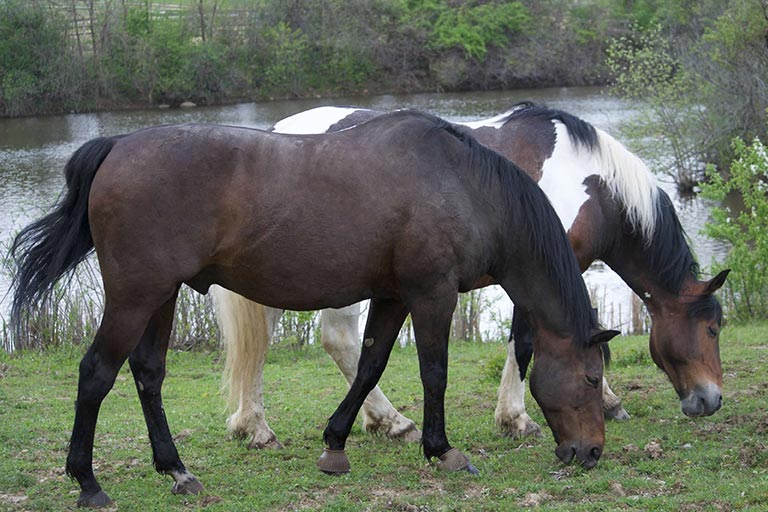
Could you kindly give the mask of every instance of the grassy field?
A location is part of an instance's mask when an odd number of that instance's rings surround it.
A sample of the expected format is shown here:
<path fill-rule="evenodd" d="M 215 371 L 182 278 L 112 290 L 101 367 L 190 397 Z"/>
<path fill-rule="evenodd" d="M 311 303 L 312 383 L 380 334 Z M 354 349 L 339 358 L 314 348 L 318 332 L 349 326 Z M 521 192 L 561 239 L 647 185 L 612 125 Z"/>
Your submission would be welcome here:
<path fill-rule="evenodd" d="M 331 478 L 314 469 L 322 448 L 321 433 L 325 422 L 346 390 L 330 359 L 316 346 L 301 351 L 271 350 L 266 368 L 266 398 L 270 424 L 286 447 L 278 451 L 247 451 L 241 442 L 226 438 L 224 403 L 219 391 L 222 360 L 219 353 L 170 353 L 165 392 L 165 408 L 183 460 L 206 486 L 206 495 L 187 497 L 170 494 L 171 480 L 154 472 L 142 414 L 127 364 L 102 408 L 97 431 L 94 465 L 101 483 L 120 511 L 189 510 L 388 510 L 399 511 L 508 510 L 520 507 L 566 511 L 629 510 L 768 510 L 768 323 L 724 329 L 721 342 L 724 372 L 724 408 L 711 418 L 691 419 L 681 414 L 677 397 L 663 374 L 651 365 L 645 337 L 625 337 L 613 341 L 614 363 L 607 376 L 632 417 L 631 421 L 608 423 L 606 451 L 597 467 L 590 471 L 564 466 L 556 459 L 549 429 L 542 438 L 515 440 L 501 437 L 494 428 L 493 413 L 504 344 L 452 344 L 447 401 L 448 435 L 454 445 L 469 453 L 482 475 L 438 473 L 423 460 L 418 445 L 393 442 L 364 434 L 358 420 L 347 445 L 353 473 Z M 72 420 L 78 361 L 83 348 L 66 348 L 49 353 L 0 354 L 0 510 L 74 510 L 78 489 L 62 472 Z M 395 350 L 381 385 L 397 408 L 421 423 L 421 392 L 414 346 Z M 542 425 L 544 419 L 529 396 L 529 413 Z"/>

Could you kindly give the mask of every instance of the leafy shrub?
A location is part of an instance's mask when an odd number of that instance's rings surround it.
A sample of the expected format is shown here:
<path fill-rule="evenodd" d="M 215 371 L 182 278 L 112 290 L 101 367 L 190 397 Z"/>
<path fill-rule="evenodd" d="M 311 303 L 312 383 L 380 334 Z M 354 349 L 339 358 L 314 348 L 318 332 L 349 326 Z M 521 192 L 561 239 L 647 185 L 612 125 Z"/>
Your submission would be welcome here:
<path fill-rule="evenodd" d="M 697 137 L 700 132 L 702 112 L 702 107 L 694 102 L 695 94 L 693 77 L 687 72 L 673 52 L 669 42 L 662 33 L 660 24 L 644 29 L 634 26 L 630 36 L 623 36 L 613 40 L 607 51 L 607 66 L 614 79 L 613 87 L 619 94 L 639 102 L 642 108 L 638 118 L 629 122 L 626 131 L 645 154 L 650 155 L 659 154 L 659 145 L 666 146 L 664 153 L 672 155 L 672 161 L 659 166 L 667 174 L 672 177 L 681 189 L 691 189 L 698 180 L 697 169 L 700 165 L 697 149 L 701 146 Z"/>
<path fill-rule="evenodd" d="M 728 242 L 732 247 L 723 264 L 713 264 L 713 274 L 725 268 L 731 268 L 732 272 L 725 286 L 726 306 L 730 318 L 739 321 L 768 317 L 768 153 L 764 144 L 756 137 L 749 146 L 742 140 L 738 138 L 732 141 L 732 148 L 736 158 L 731 165 L 729 175 L 724 178 L 711 164 L 707 169 L 708 183 L 702 185 L 702 196 L 721 202 L 728 196 L 734 196 L 743 203 L 737 211 L 728 206 L 716 206 L 711 209 L 712 220 L 705 226 L 705 232 L 709 237 Z"/>

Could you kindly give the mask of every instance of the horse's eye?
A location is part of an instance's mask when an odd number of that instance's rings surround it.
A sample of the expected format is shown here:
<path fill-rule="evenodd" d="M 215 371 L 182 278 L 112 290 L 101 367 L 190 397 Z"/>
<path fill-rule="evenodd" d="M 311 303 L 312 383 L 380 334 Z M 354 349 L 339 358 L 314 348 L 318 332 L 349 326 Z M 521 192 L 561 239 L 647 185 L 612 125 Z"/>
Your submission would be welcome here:
<path fill-rule="evenodd" d="M 709 335 L 713 337 L 717 337 L 718 333 L 718 331 L 716 327 L 709 326 L 708 329 Z"/>
<path fill-rule="evenodd" d="M 585 378 L 588 384 L 593 387 L 597 388 L 601 381 L 601 379 L 597 377 L 589 376 L 589 375 L 585 377 Z"/>

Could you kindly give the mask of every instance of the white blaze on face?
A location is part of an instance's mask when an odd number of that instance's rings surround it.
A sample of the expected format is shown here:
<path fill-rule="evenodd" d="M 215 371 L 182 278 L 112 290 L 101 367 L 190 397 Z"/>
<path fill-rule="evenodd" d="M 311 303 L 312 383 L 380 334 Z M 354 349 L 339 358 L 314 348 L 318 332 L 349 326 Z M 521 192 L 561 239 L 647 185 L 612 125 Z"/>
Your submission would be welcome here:
<path fill-rule="evenodd" d="M 349 107 L 344 107 L 324 106 L 298 113 L 281 120 L 274 125 L 274 131 L 278 133 L 291 134 L 319 134 L 326 133 L 331 126 L 353 113 L 364 109 Z"/>
<path fill-rule="evenodd" d="M 542 177 L 538 184 L 548 197 L 559 217 L 566 231 L 569 231 L 581 207 L 588 198 L 584 181 L 589 176 L 598 173 L 595 161 L 588 151 L 575 148 L 572 143 L 565 125 L 558 121 L 553 121 L 556 134 L 555 146 L 552 155 L 544 163 L 542 169 Z"/>

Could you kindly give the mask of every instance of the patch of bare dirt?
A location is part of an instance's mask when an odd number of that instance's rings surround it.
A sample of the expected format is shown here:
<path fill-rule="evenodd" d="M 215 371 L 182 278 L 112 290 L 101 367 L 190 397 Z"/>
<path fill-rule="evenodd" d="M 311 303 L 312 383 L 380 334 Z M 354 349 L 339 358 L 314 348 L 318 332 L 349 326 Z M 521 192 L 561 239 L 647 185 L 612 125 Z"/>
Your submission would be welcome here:
<path fill-rule="evenodd" d="M 516 501 L 518 506 L 528 508 L 533 507 L 537 507 L 548 501 L 554 497 L 546 491 L 542 491 L 537 493 L 528 493 L 522 498 Z"/>
<path fill-rule="evenodd" d="M 660 444 L 656 441 L 652 441 L 645 445 L 643 450 L 646 455 L 650 458 L 654 460 L 660 459 L 664 453 L 662 448 Z"/>

